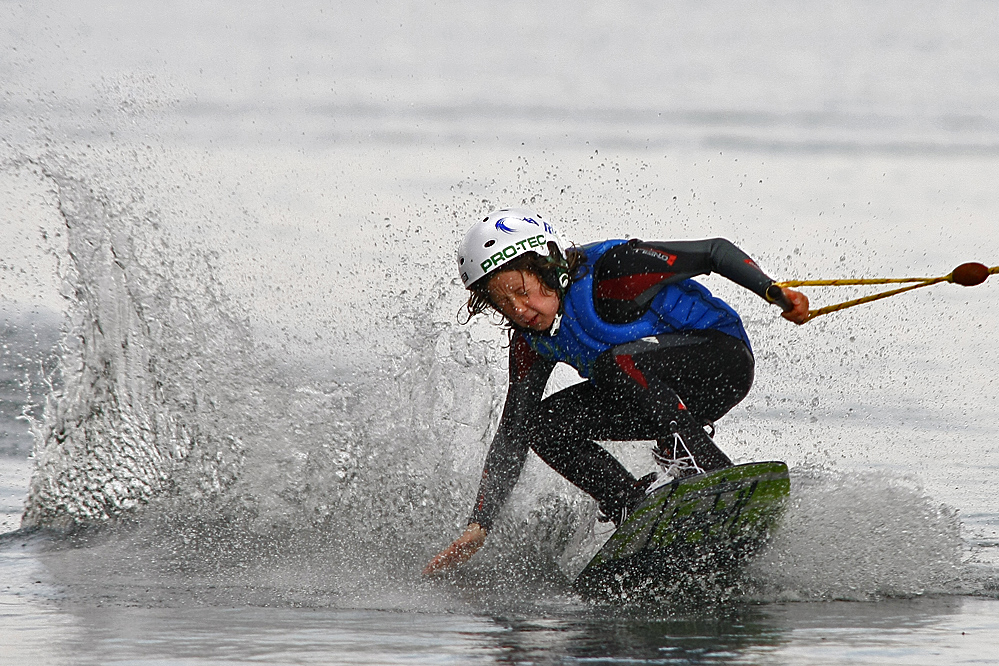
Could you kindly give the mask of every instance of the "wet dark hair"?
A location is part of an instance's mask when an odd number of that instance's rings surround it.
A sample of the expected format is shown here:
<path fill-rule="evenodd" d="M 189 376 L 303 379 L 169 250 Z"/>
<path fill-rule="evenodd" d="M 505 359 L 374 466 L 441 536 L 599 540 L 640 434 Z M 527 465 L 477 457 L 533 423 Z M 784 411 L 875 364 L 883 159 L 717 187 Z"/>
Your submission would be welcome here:
<path fill-rule="evenodd" d="M 526 271 L 538 277 L 544 287 L 559 294 L 560 298 L 568 286 L 583 276 L 583 268 L 587 257 L 583 250 L 574 246 L 567 250 L 564 262 L 565 273 L 570 280 L 564 289 L 559 286 L 561 255 L 556 249 L 555 259 L 540 255 L 535 252 L 529 252 L 505 264 L 499 269 L 482 277 L 470 286 L 464 321 L 458 320 L 465 325 L 476 315 L 491 312 L 500 314 L 506 328 L 513 330 L 516 326 L 506 318 L 491 301 L 488 291 L 488 285 L 493 278 L 501 273 L 509 271 Z"/>

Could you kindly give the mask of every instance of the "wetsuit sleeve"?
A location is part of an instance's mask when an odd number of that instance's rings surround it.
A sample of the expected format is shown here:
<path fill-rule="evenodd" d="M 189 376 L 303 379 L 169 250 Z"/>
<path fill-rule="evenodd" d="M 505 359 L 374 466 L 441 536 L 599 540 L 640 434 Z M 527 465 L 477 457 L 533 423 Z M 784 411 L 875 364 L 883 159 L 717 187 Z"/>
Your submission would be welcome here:
<path fill-rule="evenodd" d="M 609 249 L 594 265 L 594 300 L 598 314 L 609 323 L 625 323 L 640 317 L 663 286 L 700 275 L 717 273 L 765 298 L 765 292 L 773 282 L 748 255 L 726 239 L 716 238 L 694 241 L 642 241 L 635 239 Z"/>
<path fill-rule="evenodd" d="M 538 409 L 544 389 L 555 363 L 538 355 L 525 341 L 521 332 L 514 335 L 510 349 L 510 382 L 502 416 L 498 428 L 486 457 L 479 488 L 469 523 L 477 523 L 487 531 L 491 530 L 494 521 L 517 481 L 527 457 L 530 446 L 525 429 Z"/>

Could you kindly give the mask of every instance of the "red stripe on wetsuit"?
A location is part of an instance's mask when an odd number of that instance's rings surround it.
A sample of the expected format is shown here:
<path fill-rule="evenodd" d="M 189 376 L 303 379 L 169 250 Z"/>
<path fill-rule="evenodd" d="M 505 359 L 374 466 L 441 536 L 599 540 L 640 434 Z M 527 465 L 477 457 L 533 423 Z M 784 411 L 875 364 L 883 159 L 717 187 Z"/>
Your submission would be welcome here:
<path fill-rule="evenodd" d="M 648 382 L 642 373 L 635 364 L 631 355 L 616 355 L 615 360 L 618 366 L 630 377 L 643 388 L 648 389 Z"/>
<path fill-rule="evenodd" d="M 641 273 L 602 280 L 597 283 L 595 289 L 595 296 L 600 299 L 633 300 L 650 288 L 675 275 L 674 273 Z"/>

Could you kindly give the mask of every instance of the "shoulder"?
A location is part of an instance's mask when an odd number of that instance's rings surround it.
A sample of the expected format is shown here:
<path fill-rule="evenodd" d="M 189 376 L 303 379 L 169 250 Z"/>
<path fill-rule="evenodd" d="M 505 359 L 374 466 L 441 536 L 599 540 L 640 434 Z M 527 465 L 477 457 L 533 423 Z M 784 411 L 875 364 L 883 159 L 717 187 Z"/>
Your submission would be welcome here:
<path fill-rule="evenodd" d="M 677 260 L 677 254 L 669 249 L 636 239 L 631 239 L 609 247 L 598 257 L 594 259 L 593 268 L 594 281 L 600 284 L 605 282 L 639 275 L 652 276 L 659 280 L 672 276 L 675 272 L 673 267 Z"/>

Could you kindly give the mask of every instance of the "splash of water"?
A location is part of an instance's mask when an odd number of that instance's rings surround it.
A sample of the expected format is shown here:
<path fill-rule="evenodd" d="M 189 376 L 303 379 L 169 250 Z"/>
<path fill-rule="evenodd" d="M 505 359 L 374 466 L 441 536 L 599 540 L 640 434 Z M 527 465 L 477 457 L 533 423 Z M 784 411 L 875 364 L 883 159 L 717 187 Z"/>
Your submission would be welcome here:
<path fill-rule="evenodd" d="M 964 576 L 960 523 L 952 509 L 934 503 L 914 481 L 873 472 L 849 473 L 803 466 L 792 471 L 792 499 L 782 523 L 768 549 L 750 565 L 750 572 L 763 598 L 791 600 L 869 600 L 884 597 L 908 597 L 935 592 L 955 592 Z"/>
<path fill-rule="evenodd" d="M 220 295 L 202 256 L 172 254 L 151 230 L 157 227 L 156 217 L 137 208 L 138 202 L 123 206 L 79 180 L 51 167 L 45 171 L 58 188 L 59 208 L 66 225 L 67 247 L 60 266 L 69 319 L 61 350 L 61 386 L 48 396 L 43 422 L 36 423 L 36 469 L 23 519 L 23 526 L 67 527 L 115 518 L 185 484 L 204 495 L 218 495 L 235 479 L 243 454 L 241 441 L 214 417 L 232 393 L 226 386 L 237 371 L 246 346 L 239 325 L 218 306 Z M 182 275 L 190 285 L 206 278 L 196 289 L 184 288 Z"/>
<path fill-rule="evenodd" d="M 463 523 L 489 434 L 497 422 L 505 377 L 501 344 L 475 341 L 468 332 L 441 322 L 454 316 L 438 312 L 446 284 L 434 284 L 398 309 L 392 320 L 393 334 L 404 342 L 399 353 L 368 366 L 322 378 L 279 366 L 235 316 L 214 271 L 210 253 L 169 240 L 155 211 L 144 211 L 141 195 L 125 202 L 50 164 L 45 173 L 56 185 L 68 241 L 61 268 L 70 319 L 62 349 L 62 384 L 48 398 L 44 420 L 37 424 L 36 467 L 23 520 L 23 527 L 78 527 L 123 520 L 168 525 L 191 543 L 220 543 L 219 534 L 252 550 L 273 550 L 293 541 L 306 549 L 317 546 L 372 569 L 410 560 L 413 568 Z M 531 497 L 511 502 L 517 530 L 497 530 L 494 543 L 547 544 L 546 534 L 563 532 L 585 500 L 563 500 L 547 483 L 527 483 L 531 494 L 548 494 L 540 504 Z M 383 543 L 394 543 L 393 553 L 372 560 L 370 553 Z"/>

